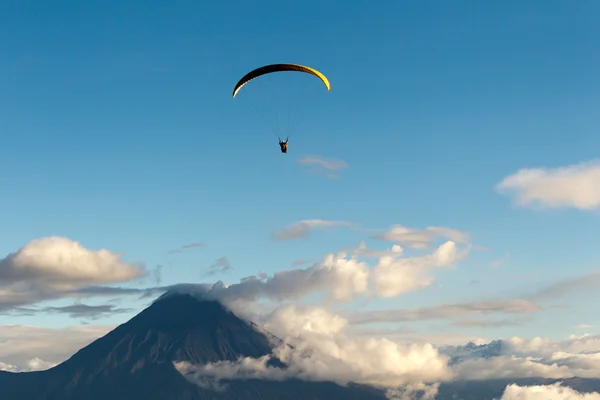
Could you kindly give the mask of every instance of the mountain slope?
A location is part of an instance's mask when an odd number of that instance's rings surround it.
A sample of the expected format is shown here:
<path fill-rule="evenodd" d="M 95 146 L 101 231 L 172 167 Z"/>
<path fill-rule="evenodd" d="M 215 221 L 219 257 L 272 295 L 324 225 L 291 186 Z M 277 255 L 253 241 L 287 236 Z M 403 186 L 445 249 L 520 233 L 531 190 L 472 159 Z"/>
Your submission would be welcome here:
<path fill-rule="evenodd" d="M 173 361 L 186 361 L 196 364 L 249 357 L 257 358 L 271 353 L 271 345 L 268 338 L 214 301 L 200 301 L 188 295 L 169 295 L 158 300 L 132 319 L 79 351 L 63 363 L 47 371 L 20 374 L 6 373 L 0 374 L 0 384 L 3 400 L 17 399 L 44 400 L 64 399 L 68 400 L 123 399 L 142 398 L 146 400 L 161 399 L 183 400 L 210 399 L 328 399 L 333 398 L 356 399 L 385 399 L 383 393 L 378 390 L 355 385 L 343 387 L 327 382 L 310 382 L 294 380 L 279 382 L 252 380 L 226 382 L 228 389 L 220 392 L 201 388 L 187 381 L 173 366 Z"/>

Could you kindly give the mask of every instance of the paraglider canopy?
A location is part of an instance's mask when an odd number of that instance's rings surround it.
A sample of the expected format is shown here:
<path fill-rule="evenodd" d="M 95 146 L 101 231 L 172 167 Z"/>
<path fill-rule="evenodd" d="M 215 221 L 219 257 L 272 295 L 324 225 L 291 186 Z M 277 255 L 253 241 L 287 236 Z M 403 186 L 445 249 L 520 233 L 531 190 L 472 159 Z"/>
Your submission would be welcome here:
<path fill-rule="evenodd" d="M 251 81 L 262 76 L 286 71 L 299 72 L 317 77 L 325 86 L 328 92 L 331 90 L 331 86 L 327 78 L 320 72 L 313 68 L 307 66 L 296 64 L 273 64 L 260 67 L 253 70 L 244 75 L 236 84 L 233 90 L 232 97 L 235 98 L 241 89 Z M 291 134 L 292 126 L 291 110 L 288 110 L 288 129 L 283 133 L 280 129 L 279 121 L 271 121 L 268 116 L 269 112 L 261 112 L 256 105 L 255 109 L 270 127 L 273 133 L 278 137 L 282 154 L 288 152 L 288 140 Z M 296 100 L 302 108 L 309 107 L 314 104 L 310 101 L 303 100 L 301 96 L 293 95 L 285 96 L 285 91 L 283 91 L 284 98 L 275 100 L 275 96 L 264 96 L 264 100 L 273 102 L 280 107 L 286 105 L 289 107 L 291 101 Z M 281 87 L 277 86 L 276 96 L 278 92 L 282 92 Z M 304 88 L 310 88 L 311 84 L 301 86 Z M 285 136 L 286 140 L 282 141 L 279 136 Z M 252 94 L 257 95 L 251 91 L 249 98 L 252 98 Z M 258 83 L 265 83 L 260 78 Z"/>
<path fill-rule="evenodd" d="M 238 81 L 233 90 L 232 97 L 235 97 L 242 87 L 252 80 L 261 76 L 275 72 L 290 71 L 302 72 L 314 75 L 320 79 L 325 85 L 328 91 L 332 90 L 330 84 L 327 78 L 320 72 L 315 69 L 305 66 L 297 64 L 271 64 L 256 69 L 248 73 Z"/>

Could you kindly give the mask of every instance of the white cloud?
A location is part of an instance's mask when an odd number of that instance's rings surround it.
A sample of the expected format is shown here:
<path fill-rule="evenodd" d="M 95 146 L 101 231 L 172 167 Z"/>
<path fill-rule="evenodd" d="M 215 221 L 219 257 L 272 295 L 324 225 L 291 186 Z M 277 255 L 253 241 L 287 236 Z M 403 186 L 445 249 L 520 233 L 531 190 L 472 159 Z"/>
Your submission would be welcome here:
<path fill-rule="evenodd" d="M 338 221 L 314 219 L 312 220 L 305 220 L 297 222 L 283 229 L 272 234 L 273 239 L 278 240 L 288 240 L 306 238 L 311 230 L 324 230 L 339 227 L 352 227 L 355 225 L 346 221 Z"/>
<path fill-rule="evenodd" d="M 523 169 L 505 178 L 494 187 L 497 191 L 512 198 L 515 204 L 524 207 L 533 207 L 538 206 L 552 208 L 561 208 L 570 207 L 585 210 L 597 209 L 600 205 L 600 161 L 593 161 L 557 168 L 537 168 Z"/>
<path fill-rule="evenodd" d="M 390 400 L 435 400 L 438 393 L 439 383 L 432 384 L 416 383 L 410 383 L 406 385 L 398 388 L 389 389 L 386 393 L 386 397 Z"/>
<path fill-rule="evenodd" d="M 299 159 L 298 163 L 305 166 L 309 168 L 309 172 L 314 173 L 320 174 L 330 178 L 336 178 L 340 176 L 338 172 L 349 167 L 349 166 L 346 162 L 342 160 L 332 159 L 328 159 L 318 156 L 312 156 L 306 156 Z"/>
<path fill-rule="evenodd" d="M 23 247 L 0 260 L 0 308 L 6 308 L 33 303 L 44 300 L 63 296 L 70 292 L 89 285 L 95 285 L 128 281 L 142 277 L 146 272 L 143 267 L 122 262 L 122 254 L 111 252 L 105 249 L 95 251 L 87 249 L 79 243 L 63 237 L 49 237 L 34 240 Z"/>
<path fill-rule="evenodd" d="M 600 393 L 595 392 L 591 393 L 580 393 L 568 387 L 563 386 L 557 383 L 553 385 L 520 386 L 515 384 L 508 385 L 505 390 L 500 400 L 600 400 Z"/>
<path fill-rule="evenodd" d="M 368 257 L 374 257 L 378 258 L 388 256 L 398 256 L 399 254 L 404 252 L 404 250 L 401 246 L 397 244 L 393 245 L 391 249 L 381 250 L 373 249 L 369 249 L 364 241 L 361 241 L 359 245 L 355 247 L 348 248 L 344 250 L 352 254 L 357 256 Z"/>
<path fill-rule="evenodd" d="M 372 273 L 372 277 L 377 295 L 381 297 L 395 297 L 405 293 L 426 287 L 433 283 L 434 277 L 428 272 L 432 268 L 438 268 L 450 266 L 460 259 L 465 257 L 468 252 L 458 252 L 455 242 L 448 241 L 437 248 L 433 254 L 419 257 L 402 257 L 400 252 L 395 256 L 390 255 L 381 257 L 378 264 L 374 266 Z"/>
<path fill-rule="evenodd" d="M 44 369 L 48 368 L 65 360 L 71 356 L 77 351 L 110 331 L 115 326 L 96 326 L 90 325 L 56 329 L 19 325 L 0 325 L 0 362 L 12 366 L 14 371 L 22 371 Z"/>
<path fill-rule="evenodd" d="M 218 282 L 205 292 L 210 296 L 223 300 L 247 299 L 252 300 L 262 297 L 266 297 L 278 300 L 297 299 L 312 293 L 326 292 L 330 301 L 349 301 L 355 298 L 358 294 L 367 292 L 368 286 L 368 265 L 355 259 L 346 258 L 346 254 L 340 253 L 339 255 L 329 254 L 324 257 L 323 261 L 308 268 L 282 271 L 275 272 L 273 276 L 266 279 L 260 279 L 256 277 L 249 277 L 236 284 L 228 285 Z"/>
<path fill-rule="evenodd" d="M 213 285 L 199 284 L 178 285 L 172 289 L 180 292 L 189 292 L 226 302 L 241 300 L 251 301 L 260 298 L 267 298 L 281 301 L 299 299 L 311 294 L 320 293 L 326 294 L 328 302 L 348 302 L 361 295 L 383 297 L 394 297 L 430 285 L 434 280 L 430 269 L 450 266 L 467 255 L 469 250 L 458 251 L 454 242 L 448 241 L 440 246 L 432 254 L 413 257 L 404 257 L 403 253 L 398 251 L 390 251 L 379 259 L 378 263 L 372 266 L 342 252 L 337 255 L 327 254 L 321 262 L 307 268 L 278 271 L 271 277 L 260 278 L 256 276 L 244 277 L 239 283 L 227 284 L 220 281 Z"/>
<path fill-rule="evenodd" d="M 462 354 L 457 364 L 449 365 L 446 352 L 441 353 L 429 343 L 406 338 L 402 341 L 379 337 L 367 337 L 353 326 L 348 319 L 320 307 L 304 307 L 293 305 L 285 305 L 272 312 L 263 324 L 264 329 L 280 337 L 294 348 L 281 346 L 274 353 L 291 367 L 286 370 L 268 366 L 269 357 L 258 359 L 245 358 L 234 362 L 224 362 L 200 366 L 177 364 L 181 371 L 188 374 L 188 379 L 197 382 L 217 382 L 222 379 L 240 379 L 255 378 L 280 380 L 292 377 L 310 380 L 330 380 L 343 384 L 350 381 L 389 388 L 387 394 L 389 399 L 409 399 L 420 393 L 421 398 L 432 398 L 437 392 L 437 383 L 455 379 L 478 380 L 533 377 L 559 379 L 576 377 L 591 378 L 600 378 L 600 336 L 583 335 L 570 337 L 561 341 L 538 338 L 527 340 L 515 337 L 504 341 L 490 353 L 486 348 L 495 344 L 484 344 L 487 340 L 479 339 L 484 348 L 472 353 Z M 512 311 L 519 312 L 531 306 L 525 301 L 517 301 L 510 305 Z M 491 303 L 483 309 L 493 309 L 503 305 Z"/>
<path fill-rule="evenodd" d="M 375 238 L 385 240 L 408 247 L 418 249 L 422 249 L 427 248 L 436 238 L 445 238 L 457 243 L 468 243 L 469 239 L 469 235 L 463 232 L 451 228 L 431 226 L 424 229 L 418 229 L 410 228 L 400 225 L 394 225 L 389 230 L 382 234 L 375 236 Z"/>
<path fill-rule="evenodd" d="M 321 308 L 301 308 L 293 306 L 286 306 L 275 311 L 264 325 L 265 329 L 283 338 L 286 343 L 292 344 L 294 348 L 284 345 L 276 348 L 274 352 L 277 357 L 289 366 L 286 370 L 266 365 L 270 357 L 256 359 L 246 358 L 233 362 L 222 362 L 198 366 L 193 366 L 187 363 L 177 364 L 178 369 L 184 373 L 193 381 L 205 382 L 206 377 L 217 379 L 239 379 L 256 378 L 278 380 L 292 377 L 317 381 L 327 380 L 345 384 L 349 382 L 362 383 L 385 387 L 395 387 L 409 383 L 424 383 L 450 379 L 452 375 L 444 356 L 440 355 L 435 347 L 430 344 L 401 344 L 385 338 L 363 338 L 350 331 L 346 320 Z"/>
<path fill-rule="evenodd" d="M 502 342 L 502 352 L 498 356 L 487 358 L 467 358 L 456 365 L 455 370 L 456 376 L 465 379 L 481 380 L 507 378 L 538 377 L 552 379 L 563 379 L 575 377 L 588 378 L 600 378 L 600 336 L 583 335 L 581 336 L 571 336 L 568 340 L 554 341 L 537 337 L 529 340 L 516 337 Z"/>

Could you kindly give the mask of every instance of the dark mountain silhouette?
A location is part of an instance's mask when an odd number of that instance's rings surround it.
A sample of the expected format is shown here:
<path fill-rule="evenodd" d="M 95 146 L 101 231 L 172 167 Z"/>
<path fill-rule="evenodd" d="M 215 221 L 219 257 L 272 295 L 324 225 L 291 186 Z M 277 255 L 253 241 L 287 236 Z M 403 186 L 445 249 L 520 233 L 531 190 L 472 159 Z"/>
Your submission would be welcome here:
<path fill-rule="evenodd" d="M 340 386 L 330 382 L 310 382 L 293 379 L 281 382 L 254 379 L 222 381 L 228 387 L 224 392 L 201 388 L 190 382 L 176 370 L 172 361 L 186 361 L 195 364 L 225 360 L 233 361 L 241 357 L 260 357 L 271 353 L 273 341 L 279 340 L 266 332 L 257 331 L 255 324 L 244 322 L 217 302 L 199 300 L 189 295 L 169 294 L 164 296 L 129 321 L 79 351 L 63 363 L 47 371 L 16 373 L 0 371 L 0 400 L 127 400 L 132 399 L 155 400 L 161 399 L 178 400 L 243 400 L 248 399 L 275 400 L 307 400 L 314 399 L 385 400 L 384 391 L 361 385 Z M 532 385 L 552 384 L 559 381 L 539 378 L 524 378 L 481 381 L 455 381 L 441 384 L 435 400 L 490 400 L 500 398 L 507 384 Z M 563 380 L 563 384 L 582 392 L 600 391 L 600 380 L 574 378 Z M 484 351 L 480 346 L 468 345 L 459 352 Z M 274 360 L 271 365 L 286 367 L 280 361 Z"/>
<path fill-rule="evenodd" d="M 175 294 L 164 296 L 130 320 L 79 351 L 60 365 L 45 371 L 22 373 L 0 372 L 0 391 L 2 400 L 93 400 L 158 399 L 181 400 L 212 399 L 218 400 L 241 399 L 349 399 L 380 400 L 386 398 L 381 390 L 359 385 L 340 386 L 330 382 L 311 382 L 295 380 L 280 382 L 255 379 L 224 381 L 228 388 L 224 391 L 203 389 L 188 381 L 173 365 L 173 361 L 186 361 L 196 364 L 226 360 L 234 361 L 240 357 L 260 357 L 271 353 L 272 345 L 266 335 L 258 331 L 226 309 L 219 302 L 199 300 L 189 295 Z M 285 366 L 275 359 L 274 364 Z"/>

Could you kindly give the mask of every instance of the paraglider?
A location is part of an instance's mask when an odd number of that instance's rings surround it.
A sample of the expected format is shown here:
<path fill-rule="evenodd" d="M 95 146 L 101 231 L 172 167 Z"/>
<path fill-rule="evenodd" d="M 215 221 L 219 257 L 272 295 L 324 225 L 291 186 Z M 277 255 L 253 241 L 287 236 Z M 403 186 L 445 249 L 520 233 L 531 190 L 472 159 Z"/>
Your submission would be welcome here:
<path fill-rule="evenodd" d="M 331 86 L 327 78 L 320 72 L 313 68 L 297 64 L 271 64 L 252 70 L 240 79 L 235 86 L 232 95 L 234 99 L 239 91 L 252 80 L 264 75 L 279 72 L 287 71 L 307 73 L 320 79 L 328 90 L 326 91 L 331 91 Z M 279 144 L 282 153 L 287 153 L 288 149 L 288 144 L 289 136 L 284 142 L 279 138 Z"/>
<path fill-rule="evenodd" d="M 283 141 L 280 139 L 279 138 L 279 143 L 281 150 L 282 153 L 287 153 L 288 145 L 288 139 L 287 137 L 285 141 Z"/>

